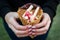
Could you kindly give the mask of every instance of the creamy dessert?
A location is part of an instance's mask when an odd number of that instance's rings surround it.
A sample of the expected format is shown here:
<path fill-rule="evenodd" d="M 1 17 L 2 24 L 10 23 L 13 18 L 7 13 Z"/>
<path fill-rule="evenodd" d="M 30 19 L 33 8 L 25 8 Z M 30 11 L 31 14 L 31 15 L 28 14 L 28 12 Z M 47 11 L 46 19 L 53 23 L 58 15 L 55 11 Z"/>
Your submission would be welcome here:
<path fill-rule="evenodd" d="M 33 9 L 34 6 L 32 5 L 30 5 L 28 9 L 19 8 L 18 10 L 18 14 L 19 18 L 21 21 L 23 25 L 34 25 L 40 22 L 41 18 L 42 18 L 43 10 L 38 6 L 37 5 L 36 9 Z"/>
<path fill-rule="evenodd" d="M 23 25 L 34 25 L 40 22 L 40 21 L 42 17 L 43 11 L 38 5 L 35 9 L 33 5 L 30 5 L 27 9 L 21 8 L 19 8 L 17 12 L 18 12 L 19 19 L 20 19 Z M 33 38 L 33 36 L 30 37 Z"/>

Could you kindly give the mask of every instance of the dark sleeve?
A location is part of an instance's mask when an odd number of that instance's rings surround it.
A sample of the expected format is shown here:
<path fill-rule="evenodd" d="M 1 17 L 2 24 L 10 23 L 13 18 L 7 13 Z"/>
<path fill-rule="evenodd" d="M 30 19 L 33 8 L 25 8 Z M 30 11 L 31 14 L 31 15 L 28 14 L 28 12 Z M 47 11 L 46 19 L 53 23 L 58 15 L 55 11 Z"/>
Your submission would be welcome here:
<path fill-rule="evenodd" d="M 46 13 L 48 13 L 51 19 L 51 21 L 56 14 L 56 11 L 58 3 L 58 1 L 56 0 L 48 0 L 43 6 L 43 11 Z"/>
<path fill-rule="evenodd" d="M 3 19 L 5 17 L 6 13 L 7 13 L 11 11 L 11 8 L 6 0 L 0 0 L 0 15 Z"/>

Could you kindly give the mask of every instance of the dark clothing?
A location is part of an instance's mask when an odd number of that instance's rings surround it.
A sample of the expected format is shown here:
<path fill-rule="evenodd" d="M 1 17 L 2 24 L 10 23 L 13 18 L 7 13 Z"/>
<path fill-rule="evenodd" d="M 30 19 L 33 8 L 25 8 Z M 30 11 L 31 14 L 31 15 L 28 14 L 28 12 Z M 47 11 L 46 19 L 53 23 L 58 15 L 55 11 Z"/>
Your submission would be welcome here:
<path fill-rule="evenodd" d="M 44 12 L 48 13 L 52 19 L 55 15 L 57 6 L 58 2 L 59 1 L 53 0 L 0 0 L 0 16 L 4 18 L 5 14 L 11 11 L 17 11 L 18 9 L 18 7 L 20 7 L 27 3 L 34 3 L 39 5 L 43 8 Z"/>
<path fill-rule="evenodd" d="M 53 19 L 53 18 L 56 14 L 56 10 L 58 3 L 58 1 L 56 0 L 0 0 L 0 16 L 4 19 L 5 15 L 9 12 L 17 11 L 19 7 L 20 7 L 27 3 L 34 3 L 41 6 L 44 12 L 48 13 L 50 16 L 52 21 Z M 4 23 L 6 29 L 8 33 L 12 39 L 13 40 L 33 40 L 29 37 L 19 38 L 17 38 L 10 28 L 8 26 L 4 20 Z M 37 37 L 33 39 L 35 40 L 45 40 L 46 36 L 47 38 L 48 31 L 46 34 L 37 36 Z"/>

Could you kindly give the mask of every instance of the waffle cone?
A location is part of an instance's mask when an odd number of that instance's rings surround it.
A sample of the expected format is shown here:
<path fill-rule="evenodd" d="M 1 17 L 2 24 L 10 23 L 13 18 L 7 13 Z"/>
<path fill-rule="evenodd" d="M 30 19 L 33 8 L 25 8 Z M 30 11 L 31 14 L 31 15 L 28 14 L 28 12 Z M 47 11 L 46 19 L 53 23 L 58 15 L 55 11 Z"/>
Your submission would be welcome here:
<path fill-rule="evenodd" d="M 42 9 L 39 9 L 39 10 L 36 16 L 38 17 L 38 19 L 31 22 L 28 22 L 28 20 L 24 19 L 22 16 L 26 10 L 26 9 L 19 8 L 17 12 L 18 12 L 19 19 L 20 19 L 23 25 L 34 25 L 40 22 L 40 21 L 42 17 L 43 12 Z M 34 12 L 36 10 L 31 10 Z"/>

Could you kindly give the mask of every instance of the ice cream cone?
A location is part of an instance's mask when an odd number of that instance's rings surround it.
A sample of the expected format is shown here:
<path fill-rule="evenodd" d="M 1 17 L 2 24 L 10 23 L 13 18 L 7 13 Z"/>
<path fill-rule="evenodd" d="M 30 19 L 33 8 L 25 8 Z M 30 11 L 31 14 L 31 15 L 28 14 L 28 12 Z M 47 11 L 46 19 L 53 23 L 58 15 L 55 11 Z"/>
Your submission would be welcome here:
<path fill-rule="evenodd" d="M 24 13 L 25 13 L 27 9 L 21 8 L 19 8 L 17 12 L 20 20 L 21 20 L 22 24 L 25 25 L 34 25 L 39 23 L 42 17 L 43 11 L 40 7 L 38 11 L 37 13 L 36 18 L 37 19 L 30 21 L 29 20 L 22 18 L 24 17 L 22 17 Z M 35 9 L 30 10 L 32 11 L 33 14 L 35 10 Z M 31 36 L 31 38 L 34 38 L 34 36 Z"/>

